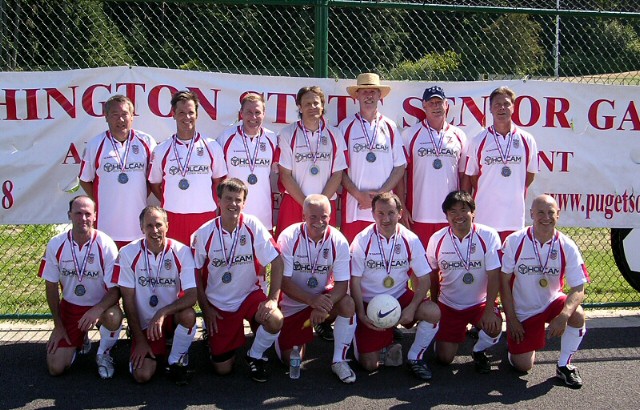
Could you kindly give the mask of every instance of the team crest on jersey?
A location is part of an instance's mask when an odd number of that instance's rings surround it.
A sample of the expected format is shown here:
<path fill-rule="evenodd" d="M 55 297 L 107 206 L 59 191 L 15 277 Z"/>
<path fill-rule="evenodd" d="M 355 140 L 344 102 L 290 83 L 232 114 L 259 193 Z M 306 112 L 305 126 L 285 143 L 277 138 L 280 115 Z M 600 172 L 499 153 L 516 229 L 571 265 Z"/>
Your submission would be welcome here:
<path fill-rule="evenodd" d="M 241 236 L 239 240 L 240 245 L 242 246 L 246 245 L 246 235 L 241 235 Z"/>
<path fill-rule="evenodd" d="M 95 259 L 95 257 L 93 253 L 90 253 L 88 256 L 87 261 L 89 264 L 93 264 Z"/>
<path fill-rule="evenodd" d="M 476 244 L 472 242 L 470 249 L 470 253 L 473 254 L 476 252 Z"/>
<path fill-rule="evenodd" d="M 327 145 L 328 141 L 326 136 L 321 136 L 320 139 L 322 145 Z"/>
<path fill-rule="evenodd" d="M 139 155 L 139 146 L 137 144 L 133 144 L 135 145 L 132 145 L 132 152 L 137 155 L 138 153 Z"/>
<path fill-rule="evenodd" d="M 266 150 L 266 143 L 262 142 L 260 144 L 260 148 L 259 148 L 261 152 L 265 152 Z"/>
<path fill-rule="evenodd" d="M 394 251 L 396 254 L 400 254 L 401 250 L 401 246 L 400 244 L 396 244 L 395 247 Z"/>
<path fill-rule="evenodd" d="M 171 270 L 172 268 L 173 263 L 171 259 L 165 259 L 164 264 L 164 268 L 167 270 Z"/>
<path fill-rule="evenodd" d="M 328 259 L 329 254 L 329 250 L 327 247 L 325 250 L 324 248 L 322 254 L 324 259 Z"/>
<path fill-rule="evenodd" d="M 514 138 L 513 141 L 513 147 L 516 149 L 518 149 L 520 145 L 520 140 L 518 138 Z"/>
<path fill-rule="evenodd" d="M 558 251 L 554 249 L 550 253 L 550 259 L 555 260 L 557 259 L 558 255 Z"/>
<path fill-rule="evenodd" d="M 202 147 L 197 147 L 196 150 L 197 156 L 201 156 L 200 157 L 204 155 L 204 148 Z"/>

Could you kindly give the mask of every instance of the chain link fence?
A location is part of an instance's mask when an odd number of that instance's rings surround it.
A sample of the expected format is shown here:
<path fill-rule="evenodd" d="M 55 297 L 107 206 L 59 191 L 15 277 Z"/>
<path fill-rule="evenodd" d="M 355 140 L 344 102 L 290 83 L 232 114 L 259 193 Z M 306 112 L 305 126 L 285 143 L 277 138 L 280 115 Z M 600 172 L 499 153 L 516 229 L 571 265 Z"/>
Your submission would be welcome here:
<path fill-rule="evenodd" d="M 263 1 L 253 5 L 246 1 L 106 1 L 0 0 L 0 64 L 3 71 L 39 71 L 129 65 L 261 75 L 351 78 L 364 71 L 378 72 L 387 80 L 467 81 L 488 79 L 541 78 L 550 81 L 568 81 L 636 85 L 640 82 L 640 1 L 570 1 L 564 0 L 480 1 L 434 1 L 428 4 L 418 1 Z M 35 276 L 48 239 L 55 234 L 58 226 L 0 225 L 0 318 L 39 318 L 48 315 L 43 283 Z M 612 255 L 609 229 L 565 229 L 574 238 L 582 250 L 593 281 L 587 290 L 586 305 L 598 307 L 640 304 L 640 294 L 621 277 Z"/>

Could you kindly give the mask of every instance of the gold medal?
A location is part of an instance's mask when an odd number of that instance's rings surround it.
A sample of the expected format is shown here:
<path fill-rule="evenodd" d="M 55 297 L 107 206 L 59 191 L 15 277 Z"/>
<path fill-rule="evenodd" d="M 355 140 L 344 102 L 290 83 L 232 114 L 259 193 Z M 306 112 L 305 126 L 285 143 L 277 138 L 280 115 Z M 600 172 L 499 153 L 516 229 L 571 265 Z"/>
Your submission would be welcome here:
<path fill-rule="evenodd" d="M 383 281 L 383 286 L 386 288 L 392 288 L 394 285 L 394 279 L 390 276 L 386 276 L 384 280 Z"/>
<path fill-rule="evenodd" d="M 539 280 L 539 283 L 541 287 L 546 288 L 548 286 L 548 282 L 546 278 L 543 278 Z"/>

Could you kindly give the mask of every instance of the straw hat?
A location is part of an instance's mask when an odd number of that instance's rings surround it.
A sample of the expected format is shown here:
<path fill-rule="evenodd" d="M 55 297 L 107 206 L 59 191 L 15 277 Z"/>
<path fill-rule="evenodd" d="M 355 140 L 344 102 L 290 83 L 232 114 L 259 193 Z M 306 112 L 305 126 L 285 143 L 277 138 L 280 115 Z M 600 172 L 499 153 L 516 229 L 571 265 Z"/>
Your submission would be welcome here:
<path fill-rule="evenodd" d="M 391 90 L 390 86 L 382 85 L 380 83 L 380 78 L 378 74 L 372 73 L 363 73 L 357 76 L 357 85 L 353 86 L 348 86 L 347 89 L 348 94 L 353 98 L 357 98 L 356 92 L 360 89 L 379 89 L 381 93 L 381 99 L 388 95 Z"/>

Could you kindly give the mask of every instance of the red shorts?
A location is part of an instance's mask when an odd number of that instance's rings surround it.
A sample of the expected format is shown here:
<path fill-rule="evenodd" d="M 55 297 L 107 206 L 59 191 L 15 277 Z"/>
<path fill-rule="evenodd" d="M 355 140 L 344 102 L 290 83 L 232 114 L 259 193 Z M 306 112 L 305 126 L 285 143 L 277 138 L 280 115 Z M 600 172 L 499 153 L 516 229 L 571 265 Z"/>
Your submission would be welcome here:
<path fill-rule="evenodd" d="M 81 306 L 73 304 L 62 299 L 59 306 L 59 314 L 64 327 L 71 342 L 69 345 L 63 338 L 59 343 L 59 347 L 74 347 L 78 348 L 82 347 L 86 333 L 81 331 L 78 327 L 79 321 L 86 312 L 92 308 L 92 306 Z"/>
<path fill-rule="evenodd" d="M 466 332 L 468 324 L 476 325 L 480 322 L 485 309 L 486 303 L 482 303 L 463 310 L 458 310 L 450 307 L 438 301 L 441 314 L 441 318 L 439 324 L 439 329 L 435 339 L 438 341 L 453 343 L 463 343 L 466 339 Z M 499 309 L 495 307 L 495 314 L 501 318 Z"/>
<path fill-rule="evenodd" d="M 167 338 L 173 336 L 176 327 L 173 315 L 165 316 L 162 327 L 162 334 L 161 338 L 154 341 L 150 341 L 146 334 L 146 329 L 143 330 L 143 333 L 147 342 L 150 347 L 153 354 L 157 357 L 159 356 L 164 357 L 168 356 L 167 345 Z M 135 350 L 136 344 L 135 338 L 132 339 L 131 349 L 132 353 Z"/>
<path fill-rule="evenodd" d="M 278 235 L 286 228 L 296 223 L 303 222 L 303 207 L 290 195 L 285 193 L 282 198 L 276 228 L 276 235 Z M 331 215 L 329 223 L 332 226 L 336 226 L 336 200 L 330 200 L 331 208 Z"/>
<path fill-rule="evenodd" d="M 441 229 L 449 226 L 448 223 L 426 223 L 414 222 L 410 227 L 411 231 L 415 233 L 419 237 L 422 244 L 426 250 L 429 240 L 434 233 Z"/>
<path fill-rule="evenodd" d="M 376 352 L 390 345 L 393 341 L 393 328 L 386 329 L 380 331 L 371 329 L 362 324 L 358 317 L 358 321 L 355 334 L 355 342 L 359 353 L 367 353 Z M 402 309 L 404 309 L 412 300 L 415 294 L 411 290 L 407 290 L 398 300 Z M 409 329 L 416 323 L 414 322 L 404 326 Z M 365 312 L 367 305 L 365 302 Z"/>
<path fill-rule="evenodd" d="M 542 349 L 546 345 L 545 323 L 549 323 L 553 319 L 558 316 L 564 307 L 566 295 L 564 295 L 550 303 L 546 310 L 541 313 L 531 317 L 522 322 L 525 334 L 523 339 L 518 345 L 508 334 L 508 351 L 512 354 L 521 354 Z"/>
<path fill-rule="evenodd" d="M 349 223 L 346 222 L 346 217 L 343 216 L 341 228 L 341 231 L 349 243 L 351 243 L 355 237 L 363 230 L 374 222 L 368 221 L 363 221 L 357 220 L 353 222 Z"/>
<path fill-rule="evenodd" d="M 210 212 L 187 214 L 172 213 L 167 211 L 168 223 L 168 229 L 167 236 L 189 246 L 191 245 L 191 236 L 200 226 L 216 217 L 216 212 Z"/>
<path fill-rule="evenodd" d="M 258 324 L 255 319 L 259 304 L 268 298 L 260 288 L 250 293 L 236 312 L 226 312 L 216 308 L 223 320 L 217 320 L 218 332 L 208 338 L 210 350 L 212 356 L 220 356 L 226 353 L 234 351 L 245 344 L 246 340 L 244 330 L 244 319 L 249 322 L 254 333 L 258 329 Z"/>
<path fill-rule="evenodd" d="M 313 308 L 308 307 L 284 319 L 284 323 L 277 341 L 280 351 L 284 351 L 292 349 L 295 346 L 302 346 L 312 341 L 314 337 L 313 334 L 313 326 L 310 326 L 303 329 L 304 322 L 310 318 Z"/>

